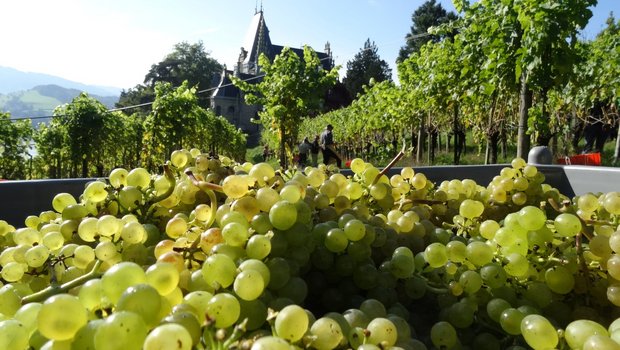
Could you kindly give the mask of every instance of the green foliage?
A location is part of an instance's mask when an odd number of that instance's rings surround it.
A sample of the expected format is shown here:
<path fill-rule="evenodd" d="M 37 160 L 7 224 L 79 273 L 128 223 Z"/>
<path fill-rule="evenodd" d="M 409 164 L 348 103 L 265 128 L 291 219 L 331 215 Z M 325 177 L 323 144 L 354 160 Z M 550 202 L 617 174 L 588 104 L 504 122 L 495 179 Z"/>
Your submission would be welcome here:
<path fill-rule="evenodd" d="M 357 53 L 353 59 L 347 62 L 347 68 L 346 77 L 342 80 L 349 93 L 353 98 L 363 91 L 363 87 L 369 84 L 372 78 L 375 82 L 379 82 L 387 80 L 391 82 L 391 70 L 387 62 L 381 59 L 377 53 L 378 49 L 375 43 L 367 39 L 362 49 Z"/>
<path fill-rule="evenodd" d="M 286 168 L 287 158 L 291 158 L 291 151 L 297 143 L 300 123 L 304 117 L 317 114 L 321 110 L 322 99 L 327 89 L 335 83 L 338 75 L 338 66 L 329 71 L 322 69 L 322 65 L 315 51 L 305 45 L 303 58 L 299 56 L 289 48 L 285 47 L 280 54 L 276 56 L 272 62 L 264 55 L 259 56 L 259 64 L 264 76 L 260 82 L 256 83 L 245 82 L 238 78 L 232 77 L 233 83 L 246 93 L 245 99 L 248 104 L 256 104 L 264 106 L 260 114 L 260 121 L 265 129 L 274 134 L 278 135 L 280 146 L 280 164 Z M 286 150 L 287 146 L 289 150 L 288 157 Z"/>
<path fill-rule="evenodd" d="M 410 32 L 406 34 L 405 38 L 406 44 L 400 50 L 397 62 L 402 62 L 412 54 L 420 50 L 423 45 L 430 41 L 439 41 L 444 37 L 441 35 L 428 35 L 428 29 L 432 27 L 447 23 L 457 19 L 457 15 L 452 12 L 447 12 L 440 3 L 436 3 L 436 0 L 428 0 L 412 13 L 412 23 Z"/>
<path fill-rule="evenodd" d="M 216 116 L 212 111 L 199 107 L 195 88 L 188 88 L 188 82 L 184 82 L 177 88 L 173 88 L 170 83 L 157 83 L 155 87 L 156 96 L 153 105 L 153 110 L 145 119 L 144 126 L 142 159 L 147 167 L 152 168 L 162 164 L 169 156 L 173 150 L 194 147 L 218 153 L 229 155 L 241 160 L 245 158 L 245 135 L 222 117 Z"/>
<path fill-rule="evenodd" d="M 0 113 L 0 179 L 23 179 L 27 177 L 29 160 L 29 141 L 32 134 L 32 129 L 30 120 L 11 121 L 9 113 Z"/>
<path fill-rule="evenodd" d="M 175 45 L 174 50 L 165 57 L 162 61 L 152 65 L 145 77 L 144 81 L 144 85 L 140 84 L 131 89 L 122 91 L 120 97 L 117 107 L 123 107 L 137 105 L 145 103 L 152 102 L 155 97 L 155 87 L 158 82 L 165 82 L 169 83 L 174 87 L 179 87 L 183 82 L 187 81 L 189 86 L 195 87 L 199 90 L 203 90 L 212 87 L 213 78 L 222 72 L 223 67 L 218 61 L 211 57 L 204 47 L 203 43 L 200 41 L 193 44 L 182 42 Z M 204 108 L 209 108 L 209 94 L 202 94 L 197 100 L 199 105 Z M 141 108 L 143 112 L 147 113 L 150 108 Z"/>

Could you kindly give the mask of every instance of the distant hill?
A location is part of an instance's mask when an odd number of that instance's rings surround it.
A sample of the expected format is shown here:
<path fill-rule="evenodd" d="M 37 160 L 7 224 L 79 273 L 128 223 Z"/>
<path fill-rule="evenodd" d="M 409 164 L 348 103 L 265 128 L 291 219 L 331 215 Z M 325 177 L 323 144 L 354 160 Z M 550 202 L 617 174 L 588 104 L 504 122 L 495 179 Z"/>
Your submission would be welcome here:
<path fill-rule="evenodd" d="M 0 111 L 6 112 L 10 112 L 11 117 L 23 118 L 26 117 L 42 117 L 52 115 L 54 109 L 58 106 L 70 102 L 83 91 L 78 89 L 70 89 L 55 85 L 39 85 L 23 91 L 14 92 L 7 94 L 0 94 Z M 119 96 L 101 96 L 89 93 L 89 95 L 102 103 L 109 108 L 114 108 L 115 103 L 119 100 Z M 35 126 L 39 122 L 46 122 L 45 118 L 34 121 Z"/>
<path fill-rule="evenodd" d="M 122 89 L 114 87 L 109 87 L 92 85 L 88 85 L 72 81 L 59 77 L 46 74 L 38 73 L 25 72 L 12 68 L 0 66 L 0 94 L 5 94 L 32 89 L 36 86 L 45 85 L 55 85 L 70 89 L 74 89 L 96 95 L 103 96 L 119 96 Z"/>

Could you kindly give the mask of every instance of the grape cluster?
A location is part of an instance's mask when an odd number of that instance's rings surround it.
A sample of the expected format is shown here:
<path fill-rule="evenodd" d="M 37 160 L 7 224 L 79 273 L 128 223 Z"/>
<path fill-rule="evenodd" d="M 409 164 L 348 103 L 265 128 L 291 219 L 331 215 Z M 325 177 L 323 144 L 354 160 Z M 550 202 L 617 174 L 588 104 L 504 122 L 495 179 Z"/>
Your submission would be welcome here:
<path fill-rule="evenodd" d="M 237 163 L 227 157 L 214 157 L 196 149 L 174 151 L 162 174 L 153 174 L 143 168 L 113 170 L 107 179 L 89 182 L 79 199 L 65 192 L 54 197 L 51 210 L 28 217 L 19 229 L 0 220 L 0 349 L 320 349 L 532 349 L 620 349 L 620 193 L 590 193 L 569 199 L 547 184 L 536 168 L 517 158 L 485 187 L 469 179 L 433 183 L 410 167 L 381 170 L 358 158 L 351 161 L 349 174 L 325 166 L 275 171 L 268 163 Z"/>

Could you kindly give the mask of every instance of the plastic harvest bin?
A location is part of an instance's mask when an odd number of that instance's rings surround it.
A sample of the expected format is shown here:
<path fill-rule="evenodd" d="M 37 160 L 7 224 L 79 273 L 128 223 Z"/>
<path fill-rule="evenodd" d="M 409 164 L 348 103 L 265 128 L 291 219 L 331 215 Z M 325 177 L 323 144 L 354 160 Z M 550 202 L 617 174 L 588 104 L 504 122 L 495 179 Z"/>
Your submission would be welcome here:
<path fill-rule="evenodd" d="M 25 218 L 29 215 L 38 215 L 41 211 L 52 210 L 51 202 L 55 195 L 62 192 L 67 192 L 72 194 L 77 198 L 82 192 L 86 183 L 94 179 L 55 179 L 49 180 L 8 181 L 0 182 L 0 220 L 4 220 L 17 227 L 23 226 Z M 593 166 L 536 165 L 538 169 L 546 176 L 545 182 L 555 187 L 562 193 L 570 197 L 590 192 L 607 192 L 620 191 L 620 168 Z M 436 183 L 446 180 L 457 179 L 473 179 L 479 184 L 485 186 L 507 165 L 501 164 L 498 165 L 442 166 L 414 167 L 414 171 L 425 174 L 427 178 Z M 400 168 L 393 168 L 390 173 L 400 172 Z M 350 174 L 350 170 L 344 170 L 343 173 Z"/>

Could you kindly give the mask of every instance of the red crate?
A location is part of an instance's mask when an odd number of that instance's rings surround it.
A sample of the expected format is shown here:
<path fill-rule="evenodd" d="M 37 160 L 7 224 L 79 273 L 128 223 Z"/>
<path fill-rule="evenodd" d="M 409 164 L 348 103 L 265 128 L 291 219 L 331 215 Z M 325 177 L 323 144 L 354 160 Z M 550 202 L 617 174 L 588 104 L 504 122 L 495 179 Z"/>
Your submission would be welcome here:
<path fill-rule="evenodd" d="M 588 154 L 583 154 L 568 156 L 562 158 L 558 158 L 557 161 L 558 164 L 573 165 L 582 165 L 601 166 L 601 153 L 586 153 Z"/>

